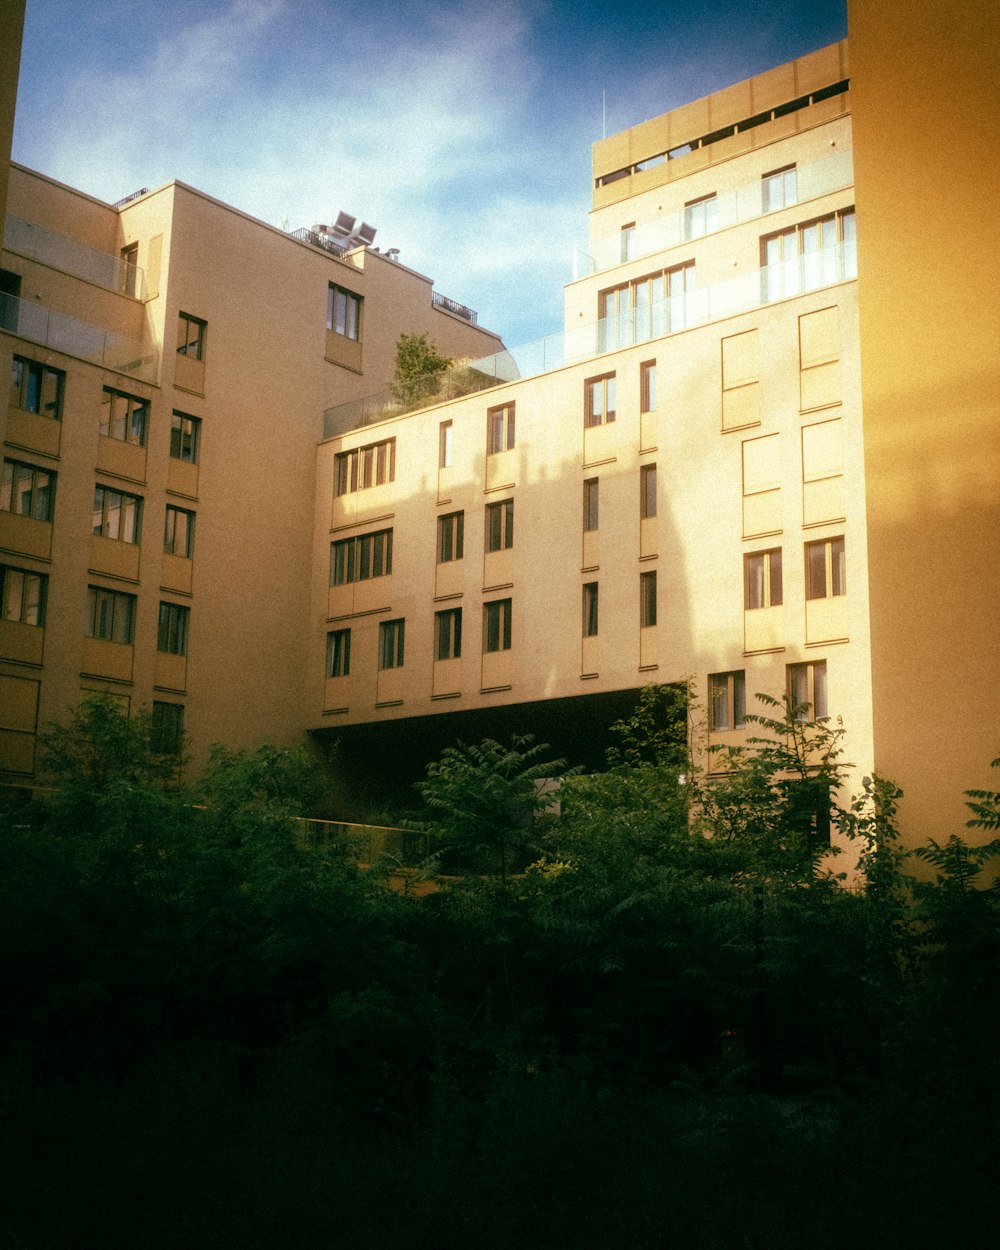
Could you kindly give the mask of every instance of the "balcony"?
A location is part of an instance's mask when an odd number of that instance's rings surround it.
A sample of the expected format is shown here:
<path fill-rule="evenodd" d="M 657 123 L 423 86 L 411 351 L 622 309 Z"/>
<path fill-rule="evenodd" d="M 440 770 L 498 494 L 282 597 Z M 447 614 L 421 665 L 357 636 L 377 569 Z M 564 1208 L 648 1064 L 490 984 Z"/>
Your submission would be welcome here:
<path fill-rule="evenodd" d="M 473 324 L 477 324 L 478 316 L 476 312 L 468 307 L 435 291 L 432 291 L 432 305 L 447 311 L 468 321 Z"/>
<path fill-rule="evenodd" d="M 159 351 L 145 349 L 142 343 L 79 320 L 38 303 L 0 293 L 0 329 L 45 347 L 147 382 L 155 382 L 158 374 Z"/>
<path fill-rule="evenodd" d="M 3 246 L 7 250 L 93 284 L 141 300 L 146 300 L 145 271 L 118 256 L 98 251 L 67 237 L 8 214 L 6 218 Z"/>
<path fill-rule="evenodd" d="M 856 247 L 853 238 L 776 264 L 755 268 L 747 273 L 704 288 L 689 290 L 612 318 L 607 318 L 489 356 L 458 364 L 443 373 L 410 383 L 407 396 L 391 387 L 361 399 L 327 409 L 324 415 L 323 439 L 514 381 L 523 380 L 633 345 L 663 337 L 857 278 Z"/>

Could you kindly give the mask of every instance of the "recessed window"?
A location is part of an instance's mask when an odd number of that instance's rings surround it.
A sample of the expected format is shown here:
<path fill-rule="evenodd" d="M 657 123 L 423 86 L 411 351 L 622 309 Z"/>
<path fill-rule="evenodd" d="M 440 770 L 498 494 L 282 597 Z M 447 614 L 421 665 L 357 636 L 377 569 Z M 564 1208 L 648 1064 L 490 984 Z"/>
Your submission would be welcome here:
<path fill-rule="evenodd" d="M 125 294 L 134 297 L 139 295 L 139 282 L 138 259 L 139 245 L 136 241 L 120 249 L 121 267 L 119 277 L 120 290 Z"/>
<path fill-rule="evenodd" d="M 640 514 L 643 519 L 647 519 L 655 517 L 657 513 L 657 467 L 655 463 L 641 466 L 640 471 Z"/>
<path fill-rule="evenodd" d="M 621 229 L 620 258 L 621 262 L 626 262 L 634 258 L 635 252 L 635 222 L 624 225 Z"/>
<path fill-rule="evenodd" d="M 589 428 L 614 422 L 616 418 L 616 377 L 614 373 L 587 380 L 585 384 L 585 426 Z"/>
<path fill-rule="evenodd" d="M 392 556 L 393 532 L 391 528 L 336 541 L 331 544 L 331 585 L 336 586 L 354 583 L 388 575 L 392 573 Z"/>
<path fill-rule="evenodd" d="M 190 611 L 189 607 L 161 601 L 159 607 L 157 650 L 163 653 L 185 656 L 187 652 L 188 627 Z"/>
<path fill-rule="evenodd" d="M 100 435 L 139 446 L 146 446 L 149 400 L 106 387 L 103 392 L 102 408 L 100 424 Z"/>
<path fill-rule="evenodd" d="M 439 468 L 445 468 L 451 467 L 453 458 L 453 424 L 450 420 L 441 423 L 439 429 Z"/>
<path fill-rule="evenodd" d="M 582 632 L 584 637 L 590 637 L 597 636 L 599 629 L 599 587 L 597 582 L 584 584 L 582 590 Z"/>
<path fill-rule="evenodd" d="M 512 600 L 508 598 L 485 603 L 483 611 L 483 628 L 484 632 L 483 647 L 484 652 L 489 653 L 511 649 L 511 634 Z"/>
<path fill-rule="evenodd" d="M 51 521 L 54 509 L 56 474 L 28 463 L 6 459 L 3 463 L 3 475 L 0 481 L 0 510 L 44 521 Z"/>
<path fill-rule="evenodd" d="M 438 522 L 437 563 L 447 563 L 462 559 L 464 552 L 464 512 L 460 511 L 440 516 Z"/>
<path fill-rule="evenodd" d="M 507 499 L 486 505 L 486 529 L 485 542 L 487 552 L 495 552 L 511 548 L 513 544 L 513 523 L 514 499 Z"/>
<path fill-rule="evenodd" d="M 764 175 L 762 181 L 763 212 L 767 213 L 794 205 L 797 201 L 797 184 L 796 169 L 794 165 L 790 165 Z"/>
<path fill-rule="evenodd" d="M 188 559 L 193 558 L 193 548 L 195 521 L 195 513 L 172 505 L 167 505 L 165 512 L 164 553 Z"/>
<path fill-rule="evenodd" d="M 640 412 L 645 413 L 654 412 L 657 406 L 656 387 L 656 361 L 649 361 L 640 364 Z"/>
<path fill-rule="evenodd" d="M 753 610 L 781 605 L 783 601 L 782 552 L 780 548 L 744 555 L 744 605 L 746 610 Z"/>
<path fill-rule="evenodd" d="M 328 292 L 327 329 L 346 338 L 356 341 L 360 339 L 362 297 L 331 282 Z"/>
<path fill-rule="evenodd" d="M 184 312 L 180 312 L 178 320 L 178 331 L 177 354 L 201 361 L 205 358 L 207 331 L 207 322 Z"/>
<path fill-rule="evenodd" d="M 140 543 L 143 501 L 140 497 L 97 484 L 94 494 L 92 524 L 93 535 L 132 544 Z"/>
<path fill-rule="evenodd" d="M 657 574 L 655 570 L 640 574 L 640 623 L 643 628 L 657 625 Z"/>
<path fill-rule="evenodd" d="M 462 639 L 462 608 L 454 608 L 435 613 L 435 647 L 434 654 L 436 661 L 460 658 Z"/>
<path fill-rule="evenodd" d="M 87 637 L 128 645 L 133 644 L 136 601 L 136 596 L 100 587 L 90 586 L 88 592 Z"/>
<path fill-rule="evenodd" d="M 154 751 L 162 755 L 180 755 L 183 749 L 184 735 L 184 709 L 183 705 L 154 700 L 152 705 L 151 728 L 151 746 Z"/>
<path fill-rule="evenodd" d="M 716 222 L 717 196 L 713 194 L 685 203 L 683 218 L 685 240 L 692 240 L 703 236 L 715 230 Z"/>
<path fill-rule="evenodd" d="M 401 618 L 382 622 L 380 626 L 379 649 L 379 668 L 384 671 L 402 667 L 404 663 L 405 621 Z"/>
<path fill-rule="evenodd" d="M 493 454 L 512 449 L 515 445 L 515 405 L 511 403 L 493 408 L 488 411 L 488 454 Z"/>
<path fill-rule="evenodd" d="M 174 410 L 172 415 L 171 428 L 170 454 L 171 458 L 190 463 L 197 463 L 199 456 L 201 423 L 200 419 Z"/>
<path fill-rule="evenodd" d="M 337 454 L 335 458 L 335 494 L 338 496 L 393 482 L 395 467 L 395 439 L 392 438 Z"/>
<path fill-rule="evenodd" d="M 350 676 L 350 668 L 351 630 L 348 628 L 331 631 L 327 635 L 326 676 L 330 678 Z"/>
<path fill-rule="evenodd" d="M 593 478 L 583 481 L 583 532 L 596 532 L 599 527 L 599 478 Z"/>
<path fill-rule="evenodd" d="M 814 662 L 789 665 L 786 672 L 788 693 L 796 720 L 803 721 L 828 717 L 827 678 L 827 666 L 825 661 Z"/>
<path fill-rule="evenodd" d="M 13 356 L 10 403 L 11 407 L 39 414 L 57 420 L 61 418 L 65 374 L 61 371 L 23 357 Z"/>
<path fill-rule="evenodd" d="M 838 537 L 805 544 L 806 576 L 806 597 L 810 600 L 841 596 L 846 593 L 846 574 L 845 541 L 843 537 Z"/>
<path fill-rule="evenodd" d="M 761 267 L 762 301 L 771 302 L 856 277 L 855 212 L 854 207 L 797 225 L 761 238 Z"/>
<path fill-rule="evenodd" d="M 712 732 L 723 732 L 746 727 L 746 717 L 745 672 L 741 670 L 713 674 L 709 675 L 709 727 Z"/>
<path fill-rule="evenodd" d="M 48 583 L 47 575 L 10 566 L 0 565 L 0 619 L 39 627 L 44 626 Z"/>

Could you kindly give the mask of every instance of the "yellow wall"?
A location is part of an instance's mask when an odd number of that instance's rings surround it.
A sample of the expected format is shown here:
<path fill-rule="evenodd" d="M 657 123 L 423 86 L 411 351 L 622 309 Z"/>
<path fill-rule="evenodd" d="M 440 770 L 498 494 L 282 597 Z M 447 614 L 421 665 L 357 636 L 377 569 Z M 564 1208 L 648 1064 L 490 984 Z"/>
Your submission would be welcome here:
<path fill-rule="evenodd" d="M 12 141 L 23 29 L 25 0 L 0 0 L 0 48 L 4 49 L 0 60 L 0 239 L 3 232 L 3 223 L 6 211 L 8 172 Z"/>

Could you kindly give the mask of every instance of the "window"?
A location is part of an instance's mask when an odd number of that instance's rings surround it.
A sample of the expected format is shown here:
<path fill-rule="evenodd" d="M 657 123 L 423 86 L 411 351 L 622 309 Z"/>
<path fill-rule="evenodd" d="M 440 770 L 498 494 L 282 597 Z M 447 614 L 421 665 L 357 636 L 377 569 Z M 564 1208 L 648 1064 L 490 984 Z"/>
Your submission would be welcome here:
<path fill-rule="evenodd" d="M 29 359 L 13 356 L 10 403 L 11 407 L 40 414 L 56 420 L 60 420 L 65 376 L 63 372 Z"/>
<path fill-rule="evenodd" d="M 139 446 L 146 446 L 149 400 L 134 396 L 106 387 L 103 392 L 100 432 L 104 436 Z"/>
<path fill-rule="evenodd" d="M 192 558 L 195 520 L 195 513 L 167 504 L 165 516 L 164 553 L 188 559 Z"/>
<path fill-rule="evenodd" d="M 598 351 L 602 352 L 659 337 L 694 323 L 696 310 L 695 297 L 695 264 L 692 260 L 669 270 L 645 276 L 631 283 L 600 292 L 598 299 Z"/>
<path fill-rule="evenodd" d="M 703 236 L 715 230 L 716 222 L 717 196 L 713 194 L 686 203 L 684 208 L 683 225 L 684 240 L 692 240 Z"/>
<path fill-rule="evenodd" d="M 136 600 L 136 596 L 91 585 L 88 589 L 88 604 L 87 637 L 128 645 L 133 643 Z"/>
<path fill-rule="evenodd" d="M 151 746 L 154 752 L 165 755 L 179 755 L 183 748 L 184 728 L 183 730 L 184 712 L 183 705 L 154 701 L 152 705 L 151 730 Z"/>
<path fill-rule="evenodd" d="M 488 653 L 511 649 L 511 626 L 512 602 L 510 598 L 484 603 L 484 635 L 483 650 Z"/>
<path fill-rule="evenodd" d="M 183 656 L 187 655 L 187 640 L 190 609 L 186 607 L 167 602 L 161 601 L 159 607 L 157 646 L 159 652 Z"/>
<path fill-rule="evenodd" d="M 27 463 L 5 459 L 3 463 L 3 475 L 0 481 L 0 510 L 44 521 L 52 521 L 54 505 L 56 474 Z"/>
<path fill-rule="evenodd" d="M 585 426 L 589 428 L 614 422 L 616 417 L 616 374 L 608 374 L 597 378 L 586 380 L 585 385 L 586 404 L 585 411 Z"/>
<path fill-rule="evenodd" d="M 379 669 L 388 670 L 402 667 L 404 662 L 404 644 L 405 622 L 402 618 L 381 622 L 380 627 L 379 658 Z"/>
<path fill-rule="evenodd" d="M 350 664 L 351 630 L 348 628 L 331 631 L 327 635 L 326 676 L 329 678 L 350 676 Z"/>
<path fill-rule="evenodd" d="M 143 498 L 98 485 L 94 492 L 92 533 L 96 535 L 132 544 L 140 543 Z"/>
<path fill-rule="evenodd" d="M 486 505 L 486 552 L 494 552 L 511 548 L 513 544 L 513 523 L 514 499 L 508 499 Z"/>
<path fill-rule="evenodd" d="M 599 587 L 597 582 L 584 584 L 582 590 L 582 632 L 584 637 L 590 637 L 597 636 L 599 629 Z"/>
<path fill-rule="evenodd" d="M 515 404 L 510 404 L 499 406 L 488 411 L 488 454 L 493 454 L 512 449 L 515 444 Z"/>
<path fill-rule="evenodd" d="M 207 324 L 204 320 L 194 317 L 187 313 L 179 312 L 177 353 L 199 361 L 204 359 L 205 355 Z"/>
<path fill-rule="evenodd" d="M 856 276 L 855 211 L 851 208 L 794 226 L 761 239 L 761 255 L 762 299 L 766 302 L 785 298 Z"/>
<path fill-rule="evenodd" d="M 198 463 L 199 454 L 201 419 L 174 410 L 172 415 L 170 449 L 171 458 L 190 463 Z"/>
<path fill-rule="evenodd" d="M 462 559 L 464 546 L 464 512 L 460 511 L 454 513 L 443 515 L 438 518 L 437 563 L 446 563 Z"/>
<path fill-rule="evenodd" d="M 393 482 L 395 467 L 395 439 L 393 438 L 337 454 L 335 460 L 335 492 L 337 496 Z"/>
<path fill-rule="evenodd" d="M 640 364 L 640 409 L 642 413 L 654 412 L 657 406 L 656 391 L 656 361 L 649 361 Z"/>
<path fill-rule="evenodd" d="M 583 481 L 583 532 L 592 532 L 598 530 L 599 524 L 599 478 L 593 478 Z"/>
<path fill-rule="evenodd" d="M 138 242 L 134 242 L 121 249 L 120 254 L 121 263 L 120 278 L 120 289 L 124 294 L 134 297 L 138 295 L 138 255 L 139 247 Z"/>
<path fill-rule="evenodd" d="M 641 466 L 640 471 L 640 514 L 643 519 L 647 519 L 655 517 L 657 513 L 657 467 L 655 463 Z"/>
<path fill-rule="evenodd" d="M 48 576 L 13 567 L 0 565 L 0 619 L 29 625 L 44 626 L 47 596 Z"/>
<path fill-rule="evenodd" d="M 461 658 L 462 608 L 456 608 L 435 613 L 435 660 L 444 660 Z"/>
<path fill-rule="evenodd" d="M 805 544 L 806 570 L 806 598 L 812 600 L 845 595 L 846 591 L 845 541 L 843 536 Z"/>
<path fill-rule="evenodd" d="M 354 341 L 360 340 L 360 331 L 362 297 L 346 289 L 330 283 L 328 293 L 327 329 Z"/>
<path fill-rule="evenodd" d="M 709 726 L 711 731 L 720 732 L 744 728 L 746 723 L 745 694 L 745 673 L 741 670 L 730 672 L 711 674 L 709 678 Z"/>
<path fill-rule="evenodd" d="M 827 670 L 825 661 L 816 661 L 809 663 L 792 664 L 787 667 L 787 691 L 797 720 L 801 721 L 825 718 L 828 714 L 827 687 Z"/>
<path fill-rule="evenodd" d="M 392 528 L 336 541 L 331 544 L 331 564 L 330 585 L 335 586 L 344 585 L 388 575 L 392 573 Z"/>
<path fill-rule="evenodd" d="M 791 165 L 764 175 L 762 179 L 763 211 L 767 213 L 793 205 L 797 202 L 797 179 L 795 166 Z"/>
<path fill-rule="evenodd" d="M 656 571 L 640 573 L 640 625 L 644 628 L 657 625 L 657 575 Z"/>
<path fill-rule="evenodd" d="M 631 222 L 621 227 L 621 234 L 620 257 L 621 262 L 625 262 L 634 258 L 635 252 L 635 223 Z"/>
<path fill-rule="evenodd" d="M 781 605 L 783 601 L 782 566 L 782 551 L 777 549 L 744 555 L 744 601 L 745 611 Z"/>
<path fill-rule="evenodd" d="M 453 424 L 450 420 L 441 423 L 439 429 L 439 468 L 451 468 L 453 456 Z"/>

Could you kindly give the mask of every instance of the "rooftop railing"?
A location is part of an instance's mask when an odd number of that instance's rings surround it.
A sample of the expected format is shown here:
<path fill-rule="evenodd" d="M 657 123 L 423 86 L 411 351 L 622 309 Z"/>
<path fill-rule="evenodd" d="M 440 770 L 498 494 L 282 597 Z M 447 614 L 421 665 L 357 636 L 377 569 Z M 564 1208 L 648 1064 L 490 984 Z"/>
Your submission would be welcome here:
<path fill-rule="evenodd" d="M 38 303 L 0 293 L 0 329 L 51 349 L 148 382 L 156 382 L 159 363 L 159 351 L 145 349 L 142 343 L 125 337 L 103 328 L 89 324 Z"/>
<path fill-rule="evenodd" d="M 344 256 L 348 249 L 330 237 L 318 233 L 310 229 L 302 227 L 289 232 L 292 237 L 320 248 L 336 256 Z"/>
<path fill-rule="evenodd" d="M 639 343 L 646 342 L 855 278 L 857 273 L 855 243 L 853 238 L 701 288 L 671 295 L 638 309 L 591 323 L 492 355 L 459 364 L 443 372 L 327 409 L 324 415 L 323 439 L 510 382 L 523 380 Z"/>
<path fill-rule="evenodd" d="M 58 233 L 8 214 L 6 218 L 3 246 L 10 251 L 96 285 L 142 300 L 146 298 L 145 278 L 143 270 L 117 256 L 96 250 Z"/>
<path fill-rule="evenodd" d="M 476 325 L 479 317 L 474 310 L 433 290 L 432 295 L 432 305 L 446 310 Z"/>

